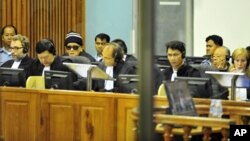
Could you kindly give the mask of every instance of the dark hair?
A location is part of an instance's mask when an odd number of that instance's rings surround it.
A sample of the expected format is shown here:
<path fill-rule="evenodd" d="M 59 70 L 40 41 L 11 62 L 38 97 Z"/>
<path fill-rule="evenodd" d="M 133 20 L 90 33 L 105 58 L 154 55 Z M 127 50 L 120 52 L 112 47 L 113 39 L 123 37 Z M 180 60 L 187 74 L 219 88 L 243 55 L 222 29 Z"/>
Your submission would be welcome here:
<path fill-rule="evenodd" d="M 250 46 L 247 46 L 246 48 L 249 53 L 250 53 Z"/>
<path fill-rule="evenodd" d="M 229 48 L 224 46 L 224 48 L 225 48 L 227 53 L 226 57 L 226 61 L 229 61 L 231 56 L 231 52 Z"/>
<path fill-rule="evenodd" d="M 99 33 L 101 34 L 96 35 L 95 40 L 95 42 L 97 38 L 101 38 L 99 39 L 104 40 L 105 39 L 109 44 L 110 40 L 110 36 L 104 33 Z"/>
<path fill-rule="evenodd" d="M 40 54 L 41 53 L 45 51 L 47 51 L 52 54 L 55 55 L 56 55 L 56 51 L 53 41 L 49 39 L 44 39 L 40 40 L 38 43 L 37 41 L 36 48 L 36 53 Z"/>
<path fill-rule="evenodd" d="M 168 49 L 179 50 L 182 54 L 182 58 L 185 58 L 185 51 L 186 53 L 185 48 L 185 43 L 184 43 L 180 41 L 171 41 L 167 43 L 166 46 L 166 51 L 168 51 Z"/>
<path fill-rule="evenodd" d="M 125 43 L 122 39 L 116 39 L 111 42 L 113 42 L 118 43 L 123 50 L 126 55 L 127 53 L 127 47 Z"/>
<path fill-rule="evenodd" d="M 205 41 L 208 42 L 210 40 L 211 40 L 217 45 L 222 46 L 223 45 L 223 41 L 222 37 L 221 37 L 217 35 L 211 35 L 207 37 Z"/>
<path fill-rule="evenodd" d="M 4 30 L 7 28 L 13 28 L 15 32 L 15 34 L 17 34 L 17 30 L 15 26 L 13 25 L 6 25 L 2 28 L 1 33 L 2 36 L 4 34 Z"/>

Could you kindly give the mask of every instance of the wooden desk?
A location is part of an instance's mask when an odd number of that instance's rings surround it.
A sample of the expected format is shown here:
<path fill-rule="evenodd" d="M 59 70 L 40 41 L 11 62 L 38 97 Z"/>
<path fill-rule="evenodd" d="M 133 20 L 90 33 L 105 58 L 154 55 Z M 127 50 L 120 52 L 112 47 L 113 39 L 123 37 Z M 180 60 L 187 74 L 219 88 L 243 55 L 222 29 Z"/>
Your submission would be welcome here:
<path fill-rule="evenodd" d="M 111 95 L 95 94 L 86 92 L 86 93 L 70 91 L 39 90 L 33 90 L 17 88 L 1 88 L 1 135 L 4 137 L 5 141 L 25 140 L 30 141 L 44 140 L 55 141 L 65 141 L 88 140 L 115 140 L 114 132 L 115 126 L 115 108 L 114 106 L 115 100 Z"/>
<path fill-rule="evenodd" d="M 44 90 L 40 90 L 20 88 L 0 87 L 0 106 L 1 104 L 0 115 L 1 119 L 0 126 L 0 135 L 7 141 L 17 141 L 21 140 L 34 141 L 78 141 L 82 140 L 125 141 L 132 141 L 134 134 L 132 121 L 130 114 L 131 109 L 138 105 L 138 95 L 132 95 L 108 93 L 103 93 L 83 91 Z M 162 98 L 156 98 L 157 104 L 160 105 L 166 105 L 166 100 Z"/>
<path fill-rule="evenodd" d="M 0 118 L 1 116 L 0 125 L 0 135 L 7 141 L 17 141 L 21 140 L 30 141 L 79 141 L 83 140 L 124 141 L 133 141 L 135 132 L 133 130 L 134 126 L 131 114 L 132 109 L 138 106 L 138 95 L 131 95 L 112 93 L 103 93 L 83 91 L 44 90 L 39 90 L 19 88 L 0 87 Z M 238 102 L 222 101 L 222 105 L 227 104 L 234 106 L 250 107 L 250 102 Z M 155 106 L 165 106 L 168 104 L 165 97 L 155 97 Z M 210 105 L 210 100 L 208 99 L 194 99 L 195 103 Z"/>

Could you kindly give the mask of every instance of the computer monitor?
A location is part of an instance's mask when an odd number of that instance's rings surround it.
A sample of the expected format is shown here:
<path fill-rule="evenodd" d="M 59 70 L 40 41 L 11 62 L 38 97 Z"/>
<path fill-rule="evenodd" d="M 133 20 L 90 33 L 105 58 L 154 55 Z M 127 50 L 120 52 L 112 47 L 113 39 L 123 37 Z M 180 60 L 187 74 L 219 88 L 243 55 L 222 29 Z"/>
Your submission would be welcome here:
<path fill-rule="evenodd" d="M 25 87 L 26 78 L 25 73 L 23 69 L 16 69 L 0 67 L 0 85 L 3 86 L 12 86 L 21 87 Z"/>
<path fill-rule="evenodd" d="M 121 74 L 117 77 L 119 78 L 115 81 L 117 81 L 117 85 L 118 85 L 117 91 L 123 93 L 130 93 L 134 94 L 138 93 L 138 89 L 139 75 L 133 74 Z"/>
<path fill-rule="evenodd" d="M 186 56 L 185 59 L 186 63 L 190 65 L 195 64 L 201 64 L 202 61 L 209 58 L 210 57 L 203 56 L 205 57 L 200 57 L 190 56 Z"/>
<path fill-rule="evenodd" d="M 45 88 L 48 89 L 61 89 L 72 90 L 73 88 L 73 83 L 72 76 L 71 72 L 60 71 L 50 70 L 49 71 L 45 71 Z"/>
<path fill-rule="evenodd" d="M 171 67 L 171 66 L 167 57 L 168 56 L 154 56 L 154 61 L 156 65 L 159 69 L 161 71 L 163 71 L 168 68 Z"/>
<path fill-rule="evenodd" d="M 188 87 L 192 96 L 196 98 L 211 98 L 213 95 L 212 87 L 212 83 L 210 78 L 191 77 L 176 77 L 175 80 L 176 81 L 182 80 L 180 81 L 186 81 L 188 85 Z"/>
<path fill-rule="evenodd" d="M 167 112 L 167 114 L 179 115 L 196 116 L 197 116 L 197 114 L 195 106 L 189 89 L 188 90 L 188 86 L 187 81 L 179 80 L 181 81 L 165 81 L 163 82 L 165 87 L 167 97 L 169 105 L 169 107 L 166 112 Z"/>

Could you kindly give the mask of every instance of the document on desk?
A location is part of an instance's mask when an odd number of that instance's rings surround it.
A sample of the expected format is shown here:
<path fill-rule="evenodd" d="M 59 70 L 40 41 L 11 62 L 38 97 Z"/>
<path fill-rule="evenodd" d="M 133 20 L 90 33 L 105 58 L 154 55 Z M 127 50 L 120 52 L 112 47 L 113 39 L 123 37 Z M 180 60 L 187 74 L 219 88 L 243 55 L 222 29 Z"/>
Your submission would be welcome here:
<path fill-rule="evenodd" d="M 87 78 L 87 76 L 88 70 L 92 69 L 92 73 L 91 77 L 94 79 L 98 79 L 113 80 L 113 78 L 101 69 L 95 65 L 90 64 L 86 64 L 72 63 L 62 63 L 65 65 L 73 71 L 82 77 Z"/>

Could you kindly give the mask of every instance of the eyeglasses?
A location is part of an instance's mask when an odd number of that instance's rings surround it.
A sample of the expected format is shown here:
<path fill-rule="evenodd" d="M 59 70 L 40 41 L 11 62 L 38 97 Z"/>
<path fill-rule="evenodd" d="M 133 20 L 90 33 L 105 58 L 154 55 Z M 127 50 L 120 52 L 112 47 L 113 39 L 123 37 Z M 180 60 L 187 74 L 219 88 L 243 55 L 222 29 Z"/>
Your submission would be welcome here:
<path fill-rule="evenodd" d="M 81 46 L 66 46 L 67 51 L 68 50 L 73 50 L 71 49 L 75 50 L 79 50 L 77 49 Z"/>
<path fill-rule="evenodd" d="M 15 50 L 16 51 L 23 48 L 24 47 L 20 47 L 14 46 L 15 47 L 10 47 L 10 50 Z"/>

